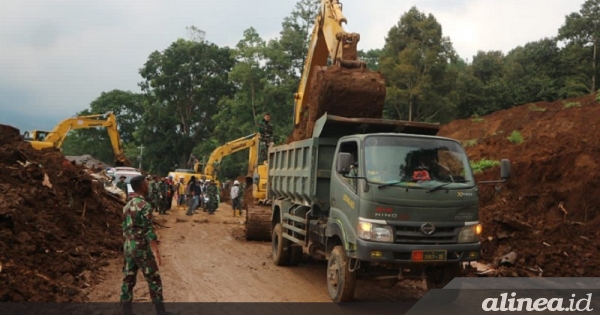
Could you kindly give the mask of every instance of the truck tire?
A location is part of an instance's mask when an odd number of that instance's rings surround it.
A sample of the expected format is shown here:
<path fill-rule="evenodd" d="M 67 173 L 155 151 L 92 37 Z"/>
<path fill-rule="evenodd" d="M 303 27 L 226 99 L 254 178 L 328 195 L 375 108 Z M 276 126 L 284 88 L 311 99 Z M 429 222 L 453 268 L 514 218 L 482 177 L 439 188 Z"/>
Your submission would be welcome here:
<path fill-rule="evenodd" d="M 298 246 L 290 246 L 290 253 L 289 262 L 289 266 L 297 266 L 301 261 L 303 253 L 302 247 Z"/>
<path fill-rule="evenodd" d="M 451 281 L 456 277 L 460 276 L 462 267 L 460 263 L 455 263 L 451 264 L 447 264 L 436 268 L 430 271 L 426 272 L 426 282 L 428 290 L 437 289 L 442 289 Z M 459 294 L 459 289 L 447 289 L 445 290 L 433 291 L 429 292 L 429 295 L 432 300 L 437 303 L 451 303 L 457 299 Z"/>
<path fill-rule="evenodd" d="M 290 241 L 282 236 L 282 228 L 280 223 L 277 223 L 273 230 L 272 237 L 272 256 L 274 263 L 278 266 L 288 266 L 290 259 Z"/>
<path fill-rule="evenodd" d="M 335 303 L 344 302 L 349 302 L 353 300 L 356 283 L 356 272 L 350 272 L 349 267 L 349 260 L 342 245 L 339 245 L 334 247 L 328 260 L 327 281 L 328 290 L 331 298 Z"/>

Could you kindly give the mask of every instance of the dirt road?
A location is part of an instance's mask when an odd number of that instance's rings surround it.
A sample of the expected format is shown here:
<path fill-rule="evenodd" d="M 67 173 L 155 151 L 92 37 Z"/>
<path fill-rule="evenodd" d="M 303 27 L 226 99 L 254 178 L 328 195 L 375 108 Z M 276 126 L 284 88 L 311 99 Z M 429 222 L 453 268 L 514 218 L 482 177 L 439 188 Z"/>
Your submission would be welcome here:
<path fill-rule="evenodd" d="M 234 218 L 230 205 L 222 204 L 214 216 L 201 211 L 192 217 L 185 216 L 185 211 L 174 207 L 169 215 L 157 216 L 156 221 L 167 227 L 158 229 L 163 264 L 161 271 L 164 287 L 164 299 L 169 302 L 330 302 L 326 284 L 326 262 L 312 261 L 306 257 L 298 267 L 278 267 L 273 264 L 270 257 L 270 243 L 249 242 L 244 239 L 244 218 Z M 404 281 L 389 289 L 384 289 L 371 282 L 358 281 L 355 298 L 360 301 L 415 301 L 425 293 L 422 282 Z M 118 301 L 121 281 L 122 261 L 113 261 L 102 270 L 102 282 L 91 289 L 89 293 L 90 300 L 96 302 Z M 138 274 L 138 280 L 134 295 L 135 301 L 150 301 L 147 286 L 142 276 Z"/>

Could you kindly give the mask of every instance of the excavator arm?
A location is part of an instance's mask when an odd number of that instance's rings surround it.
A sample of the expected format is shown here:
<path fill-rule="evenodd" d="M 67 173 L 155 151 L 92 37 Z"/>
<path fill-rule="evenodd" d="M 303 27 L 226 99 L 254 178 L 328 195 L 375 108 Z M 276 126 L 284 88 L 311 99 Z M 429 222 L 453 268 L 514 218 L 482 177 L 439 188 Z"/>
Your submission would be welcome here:
<path fill-rule="evenodd" d="M 337 0 L 322 0 L 320 9 L 315 22 L 301 79 L 297 92 L 294 96 L 294 124 L 296 128 L 293 141 L 311 137 L 314 122 L 326 112 L 333 115 L 372 118 L 381 118 L 385 96 L 385 80 L 380 73 L 367 70 L 365 62 L 358 59 L 357 45 L 360 39 L 360 35 L 356 33 L 347 33 L 341 24 L 348 22 L 342 11 L 342 4 Z M 331 59 L 332 67 L 327 67 L 328 59 Z"/>
<path fill-rule="evenodd" d="M 80 129 L 85 129 L 101 127 L 106 127 L 109 135 L 115 156 L 115 166 L 130 166 L 131 164 L 125 156 L 118 130 L 116 118 L 112 112 L 104 114 L 99 114 L 73 117 L 65 119 L 55 126 L 51 132 L 34 130 L 31 133 L 27 132 L 24 135 L 25 140 L 28 140 L 34 148 L 41 149 L 50 147 L 61 148 L 68 133 L 73 130 Z"/>
<path fill-rule="evenodd" d="M 204 168 L 204 174 L 210 179 L 216 179 L 216 171 L 223 157 L 227 156 L 245 149 L 250 149 L 249 158 L 249 171 L 253 170 L 258 157 L 257 150 L 259 134 L 255 133 L 229 142 L 215 149 L 211 154 Z M 200 173 L 197 166 L 195 172 Z"/>

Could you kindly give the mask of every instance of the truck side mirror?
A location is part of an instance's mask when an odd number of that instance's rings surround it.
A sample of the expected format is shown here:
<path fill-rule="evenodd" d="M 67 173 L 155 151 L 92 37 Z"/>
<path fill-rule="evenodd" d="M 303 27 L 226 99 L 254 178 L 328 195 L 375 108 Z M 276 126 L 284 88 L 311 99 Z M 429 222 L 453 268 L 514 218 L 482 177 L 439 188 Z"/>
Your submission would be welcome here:
<path fill-rule="evenodd" d="M 510 178 L 510 161 L 507 159 L 502 159 L 501 162 L 501 179 L 506 180 Z"/>
<path fill-rule="evenodd" d="M 342 152 L 338 153 L 336 165 L 336 170 L 339 174 L 346 175 L 350 172 L 350 168 L 353 163 L 353 158 L 351 154 L 346 152 Z"/>

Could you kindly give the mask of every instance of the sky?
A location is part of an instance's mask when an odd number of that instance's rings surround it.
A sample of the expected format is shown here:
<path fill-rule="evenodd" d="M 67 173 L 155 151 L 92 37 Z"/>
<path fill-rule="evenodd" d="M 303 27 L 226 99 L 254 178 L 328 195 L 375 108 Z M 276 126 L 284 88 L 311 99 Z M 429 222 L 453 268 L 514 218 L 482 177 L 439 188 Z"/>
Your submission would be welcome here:
<path fill-rule="evenodd" d="M 186 26 L 193 25 L 206 32 L 206 40 L 221 46 L 233 46 L 240 40 L 245 29 L 253 26 L 265 40 L 278 37 L 282 20 L 293 10 L 296 0 L 57 0 L 0 0 L 0 114 L 0 124 L 9 124 L 23 130 L 38 129 L 49 130 L 61 120 L 89 107 L 90 103 L 103 92 L 118 89 L 139 92 L 138 83 L 142 80 L 138 72 L 151 52 L 163 50 L 178 38 L 187 38 Z M 365 50 L 383 47 L 388 30 L 398 23 L 400 16 L 414 6 L 423 12 L 433 14 L 442 26 L 444 36 L 450 37 L 456 51 L 463 58 L 471 60 L 478 50 L 500 50 L 505 53 L 518 46 L 547 37 L 555 36 L 569 13 L 578 11 L 585 0 L 505 0 L 501 1 L 479 0 L 342 0 L 344 12 L 348 22 L 345 26 L 346 31 L 360 33 L 359 49 Z"/>

